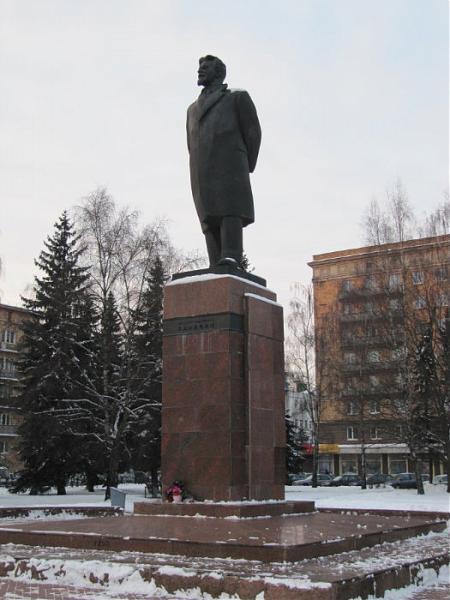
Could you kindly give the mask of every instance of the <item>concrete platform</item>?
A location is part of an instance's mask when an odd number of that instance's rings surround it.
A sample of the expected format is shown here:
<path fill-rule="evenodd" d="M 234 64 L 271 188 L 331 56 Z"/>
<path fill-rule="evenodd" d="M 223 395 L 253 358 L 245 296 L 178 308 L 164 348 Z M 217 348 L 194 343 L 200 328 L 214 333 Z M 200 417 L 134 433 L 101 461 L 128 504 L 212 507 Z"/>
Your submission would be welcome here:
<path fill-rule="evenodd" d="M 444 531 L 446 522 L 424 517 L 408 517 L 314 512 L 308 514 L 240 519 L 236 517 L 221 518 L 141 515 L 80 519 L 68 521 L 43 521 L 20 524 L 14 526 L 0 525 L 0 543 L 25 544 L 35 546 L 58 546 L 70 548 L 157 553 L 195 557 L 226 558 L 252 560 L 267 562 L 293 562 L 371 547 L 377 544 L 410 538 L 424 533 Z"/>

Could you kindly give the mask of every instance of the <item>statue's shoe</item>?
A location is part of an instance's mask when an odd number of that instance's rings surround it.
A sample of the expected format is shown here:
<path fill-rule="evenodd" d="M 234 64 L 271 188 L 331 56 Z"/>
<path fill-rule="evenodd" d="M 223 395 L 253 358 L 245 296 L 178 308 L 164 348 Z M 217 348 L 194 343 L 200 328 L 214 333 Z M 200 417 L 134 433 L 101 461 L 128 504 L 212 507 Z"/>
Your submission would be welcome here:
<path fill-rule="evenodd" d="M 220 265 L 227 265 L 235 267 L 238 267 L 238 261 L 235 259 L 231 257 L 224 257 L 219 260 L 217 264 Z"/>

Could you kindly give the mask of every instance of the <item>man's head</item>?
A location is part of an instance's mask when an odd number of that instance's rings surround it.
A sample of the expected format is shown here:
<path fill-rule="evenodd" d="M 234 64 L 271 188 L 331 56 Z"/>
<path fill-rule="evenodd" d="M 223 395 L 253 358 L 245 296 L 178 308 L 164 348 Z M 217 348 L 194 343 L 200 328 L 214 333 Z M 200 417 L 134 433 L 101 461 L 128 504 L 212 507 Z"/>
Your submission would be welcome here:
<path fill-rule="evenodd" d="M 213 83 L 222 83 L 226 76 L 226 65 L 218 58 L 211 55 L 207 55 L 199 59 L 198 80 L 198 86 L 207 86 Z"/>

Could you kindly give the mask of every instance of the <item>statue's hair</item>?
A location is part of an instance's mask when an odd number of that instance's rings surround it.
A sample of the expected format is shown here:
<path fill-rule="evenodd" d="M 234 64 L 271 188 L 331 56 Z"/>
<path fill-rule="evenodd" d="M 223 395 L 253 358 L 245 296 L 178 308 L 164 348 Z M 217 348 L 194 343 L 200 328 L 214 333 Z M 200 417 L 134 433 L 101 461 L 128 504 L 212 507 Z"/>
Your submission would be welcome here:
<path fill-rule="evenodd" d="M 223 82 L 226 76 L 226 66 L 218 57 L 211 55 L 207 55 L 199 58 L 199 64 L 206 60 L 213 61 L 215 62 L 215 69 L 217 77 Z"/>

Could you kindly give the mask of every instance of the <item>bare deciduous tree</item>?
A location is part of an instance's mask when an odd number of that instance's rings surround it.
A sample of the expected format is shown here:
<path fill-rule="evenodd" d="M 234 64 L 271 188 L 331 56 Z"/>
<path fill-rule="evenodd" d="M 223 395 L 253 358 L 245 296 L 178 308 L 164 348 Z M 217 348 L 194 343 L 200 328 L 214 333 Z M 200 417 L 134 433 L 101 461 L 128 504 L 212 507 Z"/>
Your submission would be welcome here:
<path fill-rule="evenodd" d="M 317 488 L 317 478 L 319 463 L 320 425 L 323 404 L 332 393 L 330 383 L 336 379 L 330 376 L 336 364 L 333 351 L 334 346 L 331 340 L 336 327 L 331 315 L 324 319 L 324 327 L 318 332 L 314 325 L 314 306 L 312 285 L 307 286 L 296 285 L 295 290 L 295 295 L 290 304 L 290 312 L 287 319 L 288 329 L 288 335 L 286 341 L 286 360 L 289 370 L 297 380 L 303 384 L 306 393 L 305 398 L 308 415 L 311 421 L 313 472 L 312 485 Z"/>

